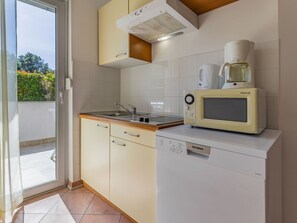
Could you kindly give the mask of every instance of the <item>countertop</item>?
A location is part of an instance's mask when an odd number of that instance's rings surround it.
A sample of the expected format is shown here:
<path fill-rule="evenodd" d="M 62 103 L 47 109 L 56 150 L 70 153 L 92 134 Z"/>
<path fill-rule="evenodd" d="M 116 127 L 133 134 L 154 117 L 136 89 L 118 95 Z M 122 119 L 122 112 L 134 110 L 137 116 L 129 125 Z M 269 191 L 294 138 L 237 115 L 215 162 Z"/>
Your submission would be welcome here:
<path fill-rule="evenodd" d="M 182 125 L 157 131 L 156 135 L 159 136 L 187 142 L 205 145 L 215 148 L 257 157 L 267 159 L 268 155 L 268 151 L 273 145 L 279 139 L 281 135 L 281 131 L 265 129 L 261 134 L 257 135 L 250 135 L 238 133 L 228 132 L 198 128 L 194 128 L 190 126 L 186 125 Z"/>
<path fill-rule="evenodd" d="M 84 118 L 94 120 L 111 123 L 118 124 L 130 127 L 145 129 L 147 130 L 154 131 L 165 128 L 181 125 L 183 124 L 183 120 L 171 123 L 156 125 L 151 125 L 143 123 L 137 122 L 132 122 L 130 121 L 117 119 L 113 117 L 99 116 L 93 115 L 89 113 L 81 113 L 80 116 L 80 118 Z"/>

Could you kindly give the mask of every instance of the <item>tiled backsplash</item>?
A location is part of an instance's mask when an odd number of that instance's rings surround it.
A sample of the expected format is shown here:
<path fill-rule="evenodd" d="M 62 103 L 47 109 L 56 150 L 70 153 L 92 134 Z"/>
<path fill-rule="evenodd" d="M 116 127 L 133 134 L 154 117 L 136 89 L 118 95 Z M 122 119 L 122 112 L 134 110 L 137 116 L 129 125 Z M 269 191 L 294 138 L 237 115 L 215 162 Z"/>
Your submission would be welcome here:
<path fill-rule="evenodd" d="M 222 48 L 221 50 L 195 55 L 180 58 L 162 62 L 122 69 L 121 72 L 121 103 L 125 105 L 132 104 L 136 106 L 138 111 L 158 113 L 168 113 L 172 114 L 183 115 L 183 91 L 188 90 L 197 89 L 197 81 L 198 69 L 205 64 L 213 64 L 222 65 L 224 62 L 224 52 Z M 256 87 L 265 89 L 267 96 L 267 114 L 268 128 L 274 129 L 278 129 L 278 107 L 279 85 L 279 40 L 264 42 L 255 44 L 255 79 Z"/>

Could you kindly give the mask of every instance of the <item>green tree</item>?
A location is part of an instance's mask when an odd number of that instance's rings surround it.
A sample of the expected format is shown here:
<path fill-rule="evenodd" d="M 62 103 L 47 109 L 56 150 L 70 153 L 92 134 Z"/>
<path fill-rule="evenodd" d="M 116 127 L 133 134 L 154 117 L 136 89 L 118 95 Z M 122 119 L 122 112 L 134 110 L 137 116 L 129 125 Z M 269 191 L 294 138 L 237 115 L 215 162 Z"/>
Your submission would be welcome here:
<path fill-rule="evenodd" d="M 35 72 L 44 74 L 49 73 L 53 73 L 53 70 L 50 69 L 47 62 L 46 64 L 43 59 L 39 56 L 29 52 L 24 55 L 19 56 L 17 63 L 17 69 L 21 71 L 24 71 L 32 73 Z"/>

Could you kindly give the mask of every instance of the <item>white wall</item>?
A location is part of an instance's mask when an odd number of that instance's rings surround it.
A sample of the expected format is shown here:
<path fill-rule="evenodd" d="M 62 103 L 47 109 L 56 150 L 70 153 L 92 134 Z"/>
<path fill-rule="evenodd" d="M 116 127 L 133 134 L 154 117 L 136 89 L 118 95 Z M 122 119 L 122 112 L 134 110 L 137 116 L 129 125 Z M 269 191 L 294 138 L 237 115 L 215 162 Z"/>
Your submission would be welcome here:
<path fill-rule="evenodd" d="M 120 101 L 120 70 L 98 66 L 98 24 L 97 11 L 100 6 L 109 1 L 107 0 L 72 0 L 72 6 L 71 10 L 72 16 L 72 48 L 73 70 L 73 151 L 70 152 L 70 159 L 71 157 L 69 168 L 69 180 L 73 182 L 80 180 L 80 124 L 79 113 L 84 112 L 102 110 L 109 110 L 116 109 L 113 104 L 116 101 Z"/>
<path fill-rule="evenodd" d="M 20 126 L 19 131 L 20 142 L 24 142 L 29 141 L 42 139 L 51 138 L 55 137 L 55 102 L 18 102 L 19 126 Z"/>
<path fill-rule="evenodd" d="M 291 0 L 279 0 L 279 22 L 280 44 L 280 107 L 279 123 L 283 136 L 283 201 L 284 223 L 297 223 L 297 152 L 297 139 L 296 135 L 297 123 L 297 101 L 296 97 L 297 93 L 297 73 L 296 69 L 297 61 L 297 28 L 296 24 L 297 20 L 297 16 L 296 12 L 297 8 L 297 1 Z"/>
<path fill-rule="evenodd" d="M 154 62 L 164 61 L 170 59 L 222 49 L 225 44 L 231 40 L 246 39 L 256 42 L 263 42 L 278 39 L 278 0 L 241 0 L 231 4 L 212 11 L 199 16 L 200 27 L 198 31 L 185 35 L 179 36 L 168 41 L 164 41 L 154 45 L 153 48 L 153 58 Z"/>

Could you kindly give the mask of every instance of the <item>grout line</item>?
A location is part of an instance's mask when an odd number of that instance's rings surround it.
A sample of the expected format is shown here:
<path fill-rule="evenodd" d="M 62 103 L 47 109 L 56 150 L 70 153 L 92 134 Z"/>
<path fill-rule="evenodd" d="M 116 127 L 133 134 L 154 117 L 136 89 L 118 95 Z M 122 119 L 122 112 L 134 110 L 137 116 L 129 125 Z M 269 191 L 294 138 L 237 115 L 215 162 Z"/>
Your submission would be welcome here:
<path fill-rule="evenodd" d="M 93 193 L 89 191 L 89 192 L 93 194 L 93 197 L 86 209 L 82 217 L 79 222 L 81 221 L 84 216 L 85 216 L 87 211 L 89 208 L 91 204 L 95 198 L 96 195 Z"/>

